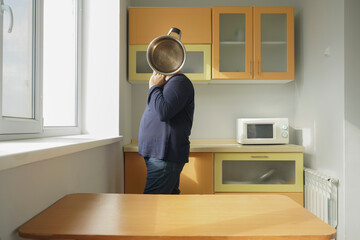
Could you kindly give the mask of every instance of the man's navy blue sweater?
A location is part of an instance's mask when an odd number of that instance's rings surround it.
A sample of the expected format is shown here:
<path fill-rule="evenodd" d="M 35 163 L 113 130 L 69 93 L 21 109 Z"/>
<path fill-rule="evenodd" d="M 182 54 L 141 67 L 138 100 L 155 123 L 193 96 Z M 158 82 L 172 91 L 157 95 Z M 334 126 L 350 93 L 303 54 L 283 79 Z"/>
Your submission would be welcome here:
<path fill-rule="evenodd" d="M 194 89 L 190 80 L 184 74 L 178 74 L 173 76 L 162 86 L 154 86 L 149 89 L 146 109 L 140 122 L 138 144 L 140 156 L 151 157 L 167 161 L 184 163 L 188 161 L 190 146 L 189 138 L 191 131 L 193 121 L 194 107 Z"/>

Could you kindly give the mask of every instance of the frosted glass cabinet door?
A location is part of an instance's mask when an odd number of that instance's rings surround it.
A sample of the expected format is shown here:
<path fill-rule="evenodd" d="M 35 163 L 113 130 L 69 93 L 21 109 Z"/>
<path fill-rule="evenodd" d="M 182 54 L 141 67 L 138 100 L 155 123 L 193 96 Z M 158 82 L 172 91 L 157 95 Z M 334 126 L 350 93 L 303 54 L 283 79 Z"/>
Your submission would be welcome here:
<path fill-rule="evenodd" d="M 215 153 L 214 169 L 215 183 L 215 192 L 303 192 L 303 157 L 302 153 Z"/>
<path fill-rule="evenodd" d="M 293 7 L 254 7 L 254 20 L 255 60 L 255 72 L 254 79 L 294 79 L 294 24 Z"/>
<path fill-rule="evenodd" d="M 251 79 L 252 77 L 251 63 L 252 59 L 252 7 L 213 7 L 213 79 Z"/>

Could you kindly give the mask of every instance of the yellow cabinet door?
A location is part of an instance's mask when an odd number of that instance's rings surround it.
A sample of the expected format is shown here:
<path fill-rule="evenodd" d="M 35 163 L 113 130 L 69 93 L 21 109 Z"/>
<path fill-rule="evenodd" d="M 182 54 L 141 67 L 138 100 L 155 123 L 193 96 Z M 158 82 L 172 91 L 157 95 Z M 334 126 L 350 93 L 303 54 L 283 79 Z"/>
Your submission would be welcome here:
<path fill-rule="evenodd" d="M 213 194 L 213 153 L 190 153 L 189 159 L 189 163 L 185 164 L 182 172 L 180 178 L 180 184 L 179 188 L 182 194 Z M 136 152 L 125 152 L 125 193 L 134 193 L 139 194 L 143 193 L 146 181 L 146 166 L 143 157 Z"/>
<path fill-rule="evenodd" d="M 147 45 L 155 38 L 162 35 L 166 35 L 172 27 L 179 28 L 182 32 L 181 40 L 183 44 L 211 44 L 211 8 L 129 8 L 129 45 Z"/>
<path fill-rule="evenodd" d="M 215 192 L 303 192 L 303 153 L 215 153 L 214 161 L 215 185 Z"/>
<path fill-rule="evenodd" d="M 294 80 L 294 11 L 293 7 L 254 7 L 254 64 L 255 68 L 254 75 L 254 79 L 261 79 L 290 80 Z"/>
<path fill-rule="evenodd" d="M 211 81 L 211 44 L 205 45 L 184 45 L 186 50 L 186 60 L 184 65 L 181 71 L 192 81 Z M 131 82 L 148 81 L 152 74 L 152 70 L 148 64 L 146 58 L 147 45 L 129 45 L 129 81 Z"/>
<path fill-rule="evenodd" d="M 252 16 L 253 12 L 252 7 L 213 7 L 212 10 L 213 37 L 212 50 L 212 79 L 253 79 L 253 23 L 252 25 L 253 18 Z"/>

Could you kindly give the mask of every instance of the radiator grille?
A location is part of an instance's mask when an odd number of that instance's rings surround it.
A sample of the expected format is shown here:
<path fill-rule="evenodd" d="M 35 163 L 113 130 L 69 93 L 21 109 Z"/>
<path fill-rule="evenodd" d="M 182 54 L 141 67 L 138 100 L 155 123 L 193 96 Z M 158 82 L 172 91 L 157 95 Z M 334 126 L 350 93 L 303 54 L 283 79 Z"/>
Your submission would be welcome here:
<path fill-rule="evenodd" d="M 316 170 L 308 168 L 304 168 L 305 176 L 304 174 L 305 183 L 304 188 L 305 204 L 305 208 L 330 225 L 335 228 L 337 227 L 338 217 L 338 180 L 334 178 L 328 176 Z"/>

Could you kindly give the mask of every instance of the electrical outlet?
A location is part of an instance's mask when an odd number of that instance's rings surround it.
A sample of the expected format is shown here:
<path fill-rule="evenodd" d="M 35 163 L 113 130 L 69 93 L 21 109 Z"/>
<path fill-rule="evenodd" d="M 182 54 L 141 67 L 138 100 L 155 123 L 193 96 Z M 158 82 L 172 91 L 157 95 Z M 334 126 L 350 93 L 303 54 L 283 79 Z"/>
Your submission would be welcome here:
<path fill-rule="evenodd" d="M 295 138 L 296 144 L 304 146 L 306 152 L 311 153 L 315 152 L 316 146 L 315 147 L 316 140 L 315 142 L 316 125 L 314 121 L 314 125 L 312 129 L 312 127 L 306 128 L 295 128 Z"/>
<path fill-rule="evenodd" d="M 326 56 L 326 57 L 330 56 L 330 47 L 327 47 L 324 51 L 324 56 Z"/>

